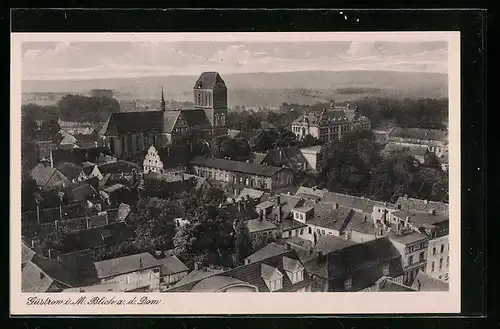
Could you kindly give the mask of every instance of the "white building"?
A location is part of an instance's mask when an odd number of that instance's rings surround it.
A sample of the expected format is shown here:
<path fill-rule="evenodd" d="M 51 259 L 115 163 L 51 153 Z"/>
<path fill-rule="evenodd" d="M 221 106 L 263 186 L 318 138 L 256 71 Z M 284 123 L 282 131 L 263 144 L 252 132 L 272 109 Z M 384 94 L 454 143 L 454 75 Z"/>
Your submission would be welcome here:
<path fill-rule="evenodd" d="M 158 152 L 156 148 L 152 145 L 153 146 L 150 146 L 143 162 L 143 170 L 145 174 L 150 173 L 150 172 L 163 174 L 164 170 L 164 165 Z"/>

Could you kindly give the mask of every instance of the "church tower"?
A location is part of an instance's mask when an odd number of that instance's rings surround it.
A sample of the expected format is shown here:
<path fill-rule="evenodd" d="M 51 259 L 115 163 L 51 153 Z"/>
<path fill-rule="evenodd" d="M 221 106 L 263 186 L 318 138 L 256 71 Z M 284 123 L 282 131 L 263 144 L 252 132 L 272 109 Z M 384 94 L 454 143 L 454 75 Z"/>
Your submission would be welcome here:
<path fill-rule="evenodd" d="M 161 98 L 160 107 L 162 111 L 165 111 L 166 110 L 164 97 L 163 86 L 161 88 Z"/>
<path fill-rule="evenodd" d="M 196 82 L 194 88 L 194 103 L 196 109 L 203 109 L 212 126 L 213 134 L 215 136 L 226 134 L 227 130 L 226 128 L 227 108 L 227 88 L 224 81 L 217 72 L 203 72 Z"/>

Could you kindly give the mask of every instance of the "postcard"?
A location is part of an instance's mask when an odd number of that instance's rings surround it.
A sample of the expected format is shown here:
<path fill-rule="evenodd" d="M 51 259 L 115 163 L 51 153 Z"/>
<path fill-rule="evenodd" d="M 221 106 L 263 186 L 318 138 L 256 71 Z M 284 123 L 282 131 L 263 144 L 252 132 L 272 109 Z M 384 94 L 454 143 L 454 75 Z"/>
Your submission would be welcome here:
<path fill-rule="evenodd" d="M 456 32 L 320 32 L 281 33 L 12 33 L 11 38 L 11 133 L 10 294 L 12 315 L 116 315 L 139 314 L 170 315 L 285 314 L 318 315 L 345 314 L 460 313 L 460 34 Z"/>

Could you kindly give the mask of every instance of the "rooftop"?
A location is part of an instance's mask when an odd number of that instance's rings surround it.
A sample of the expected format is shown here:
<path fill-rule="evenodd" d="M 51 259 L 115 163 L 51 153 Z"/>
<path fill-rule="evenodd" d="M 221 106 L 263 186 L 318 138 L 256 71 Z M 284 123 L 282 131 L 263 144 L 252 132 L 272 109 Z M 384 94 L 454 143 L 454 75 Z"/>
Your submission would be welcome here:
<path fill-rule="evenodd" d="M 205 158 L 200 156 L 194 158 L 191 162 L 192 165 L 196 165 L 204 167 L 207 167 L 224 170 L 258 175 L 259 176 L 265 176 L 269 177 L 273 176 L 283 169 L 282 167 L 267 166 L 259 165 L 261 164 L 243 162 L 230 160 L 214 158 Z"/>
<path fill-rule="evenodd" d="M 252 220 L 247 220 L 245 223 L 250 233 L 255 233 L 277 229 L 276 225 L 264 219 L 263 220 L 257 219 L 250 219 Z"/>
<path fill-rule="evenodd" d="M 448 137 L 446 131 L 442 130 L 428 129 L 414 128 L 410 128 L 396 127 L 390 132 L 390 136 L 393 137 L 406 138 L 424 140 L 428 140 L 447 141 Z"/>
<path fill-rule="evenodd" d="M 422 271 L 419 271 L 412 284 L 412 288 L 421 291 L 449 291 L 449 283 L 445 281 L 430 276 L 426 273 Z"/>
<path fill-rule="evenodd" d="M 138 254 L 127 256 L 96 262 L 95 266 L 97 273 L 99 279 L 107 278 L 117 276 L 123 274 L 137 271 L 161 266 L 161 263 L 149 253 L 141 253 Z"/>
<path fill-rule="evenodd" d="M 249 256 L 245 259 L 245 263 L 251 262 L 249 263 L 251 263 L 260 261 L 264 259 L 282 254 L 286 253 L 288 250 L 285 246 L 274 243 L 270 243 Z"/>
<path fill-rule="evenodd" d="M 425 235 L 412 231 L 412 232 L 402 235 L 394 235 L 389 237 L 389 239 L 395 241 L 404 245 L 407 245 L 415 243 L 421 241 L 425 241 L 429 238 Z"/>
<path fill-rule="evenodd" d="M 356 243 L 350 240 L 347 240 L 343 238 L 331 235 L 318 236 L 317 242 L 314 248 L 315 252 L 322 252 L 323 254 L 327 254 L 336 251 L 355 245 Z"/>
<path fill-rule="evenodd" d="M 174 274 L 184 272 L 189 270 L 187 266 L 183 263 L 174 255 L 158 260 L 161 265 L 161 276 Z"/>
<path fill-rule="evenodd" d="M 365 213 L 373 213 L 373 207 L 377 202 L 367 198 L 348 195 L 346 194 L 335 193 L 326 191 L 324 194 L 322 201 L 327 202 L 332 202 L 340 204 L 338 205 L 361 211 Z"/>
<path fill-rule="evenodd" d="M 234 278 L 222 275 L 216 275 L 200 280 L 191 288 L 190 292 L 216 292 L 229 286 L 237 284 L 245 284 L 245 282 Z"/>
<path fill-rule="evenodd" d="M 428 152 L 427 146 L 423 145 L 406 144 L 402 144 L 393 142 L 389 142 L 382 151 L 386 153 L 393 151 L 408 151 L 411 155 L 418 156 L 425 156 Z"/>
<path fill-rule="evenodd" d="M 406 211 L 400 210 L 401 211 L 396 211 L 392 213 L 392 215 L 401 219 L 404 220 L 408 217 L 410 222 L 419 225 L 432 225 L 448 221 L 448 216 L 445 216 L 436 214 L 432 214 L 425 212 Z"/>
<path fill-rule="evenodd" d="M 335 208 L 337 204 L 333 203 L 320 202 L 314 206 L 314 217 L 306 221 L 308 224 L 312 224 L 316 226 L 327 228 L 340 231 L 344 230 L 346 226 L 350 220 L 354 212 L 353 210 L 345 207 L 341 207 Z"/>
<path fill-rule="evenodd" d="M 427 212 L 434 209 L 436 214 L 443 215 L 448 215 L 448 211 L 449 207 L 446 203 L 432 201 L 412 198 L 404 197 L 399 197 L 395 205 L 399 205 L 401 208 L 401 210 L 418 211 L 422 211 Z"/>

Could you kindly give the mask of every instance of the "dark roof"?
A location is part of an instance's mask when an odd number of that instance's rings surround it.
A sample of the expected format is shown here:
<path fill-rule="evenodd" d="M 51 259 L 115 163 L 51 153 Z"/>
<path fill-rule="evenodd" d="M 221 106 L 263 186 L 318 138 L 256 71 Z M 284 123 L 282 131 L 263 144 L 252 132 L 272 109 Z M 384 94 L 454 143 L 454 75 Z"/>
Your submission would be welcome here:
<path fill-rule="evenodd" d="M 386 237 L 374 240 L 353 245 L 349 247 L 338 250 L 328 254 L 328 273 L 330 280 L 347 273 L 352 274 L 380 264 L 384 264 L 401 257 L 398 251 Z M 394 273 L 402 274 L 402 268 L 392 269 L 390 270 Z"/>
<path fill-rule="evenodd" d="M 346 124 L 352 121 L 362 120 L 366 120 L 366 118 L 362 116 L 356 115 L 355 111 L 345 108 L 336 109 L 321 111 L 306 112 L 298 118 L 291 124 L 296 125 L 307 124 L 311 126 L 320 126 L 320 127 L 333 125 L 340 124 Z"/>
<path fill-rule="evenodd" d="M 101 261 L 94 264 L 96 269 L 98 278 L 100 279 L 112 277 L 123 274 L 132 272 L 137 271 L 141 269 L 146 269 L 156 267 L 160 267 L 161 263 L 153 256 L 149 252 L 132 255 Z"/>
<path fill-rule="evenodd" d="M 426 273 L 422 271 L 419 271 L 413 282 L 412 287 L 413 288 L 420 291 L 449 291 L 449 286 L 448 282 L 430 276 Z"/>
<path fill-rule="evenodd" d="M 283 288 L 277 292 L 285 292 L 297 289 L 309 285 L 311 282 L 307 272 L 304 273 L 304 279 L 300 282 L 293 284 L 288 277 L 283 267 L 284 257 L 295 260 L 299 260 L 297 253 L 293 250 L 288 250 L 286 253 L 267 258 L 260 261 L 240 266 L 215 275 L 220 276 L 224 276 L 239 280 L 257 287 L 259 292 L 270 292 L 262 276 L 262 266 L 263 264 L 269 267 L 274 268 L 284 274 L 283 279 Z M 176 285 L 168 292 L 188 292 L 194 287 L 199 280 L 197 281 L 182 285 Z M 286 259 L 285 263 L 289 261 Z"/>
<path fill-rule="evenodd" d="M 104 246 L 113 245 L 133 238 L 135 234 L 133 229 L 123 222 L 118 222 L 107 225 L 108 226 L 96 227 L 82 230 L 72 233 L 72 238 L 73 238 L 79 241 L 79 247 L 82 249 L 91 249 Z"/>
<path fill-rule="evenodd" d="M 164 113 L 163 117 L 164 123 L 164 132 L 167 133 L 171 133 L 175 125 L 180 114 L 180 110 L 166 110 Z"/>
<path fill-rule="evenodd" d="M 252 161 L 253 163 L 262 164 L 263 160 L 267 157 L 267 153 L 265 153 L 253 152 L 253 159 Z"/>
<path fill-rule="evenodd" d="M 341 206 L 351 208 L 355 210 L 359 210 L 365 213 L 371 214 L 373 211 L 373 207 L 377 202 L 367 198 L 354 196 L 326 191 L 323 196 L 322 201 L 326 202 L 330 202 L 337 203 Z"/>
<path fill-rule="evenodd" d="M 449 207 L 448 204 L 440 202 L 431 201 L 412 198 L 399 197 L 395 205 L 399 205 L 401 208 L 401 210 L 414 211 L 422 211 L 427 212 L 433 209 L 437 212 L 435 214 L 448 215 L 448 211 Z"/>
<path fill-rule="evenodd" d="M 197 80 L 193 88 L 212 89 L 214 88 L 217 82 L 222 83 L 225 88 L 225 84 L 223 80 L 217 72 L 203 72 Z"/>
<path fill-rule="evenodd" d="M 289 165 L 294 166 L 300 163 L 304 163 L 307 161 L 297 147 L 285 147 L 281 148 L 268 150 L 266 157 L 259 163 L 266 163 L 270 165 L 278 166 Z"/>
<path fill-rule="evenodd" d="M 183 263 L 175 256 L 171 256 L 158 260 L 161 265 L 161 274 L 162 276 L 174 274 L 184 272 L 189 270 L 187 266 Z"/>
<path fill-rule="evenodd" d="M 350 229 L 356 232 L 367 234 L 375 234 L 375 226 L 373 222 L 372 218 L 365 214 L 357 213 L 359 212 L 354 212 L 346 228 L 346 229 Z"/>
<path fill-rule="evenodd" d="M 383 277 L 377 282 L 378 286 L 378 291 L 383 292 L 403 292 L 416 291 L 416 290 L 404 285 L 397 282 L 390 278 L 386 277 Z"/>
<path fill-rule="evenodd" d="M 448 221 L 448 216 L 439 215 L 437 214 L 433 215 L 426 212 L 422 212 L 406 211 L 400 210 L 402 211 L 396 211 L 392 213 L 392 215 L 404 220 L 408 217 L 411 224 L 418 225 L 416 226 L 423 225 L 432 225 Z"/>
<path fill-rule="evenodd" d="M 63 189 L 64 195 L 64 200 L 71 202 L 81 202 L 98 198 L 98 193 L 91 184 L 86 183 L 82 184 L 68 188 Z"/>
<path fill-rule="evenodd" d="M 354 213 L 352 209 L 341 207 L 335 208 L 335 204 L 329 203 L 320 202 L 315 205 L 313 218 L 307 221 L 308 224 L 312 224 L 317 226 L 331 229 L 341 231 L 343 231 L 346 227 L 351 218 Z"/>
<path fill-rule="evenodd" d="M 199 156 L 194 158 L 191 162 L 192 165 L 196 165 L 224 170 L 258 175 L 261 176 L 273 176 L 277 173 L 284 168 L 279 167 L 269 166 L 264 166 L 259 164 L 236 161 L 223 159 L 213 158 L 206 158 Z"/>
<path fill-rule="evenodd" d="M 295 195 L 300 197 L 305 196 L 303 197 L 313 196 L 313 198 L 311 199 L 323 198 L 327 190 L 315 188 L 314 187 L 312 188 L 304 186 L 300 186 L 295 193 Z"/>
<path fill-rule="evenodd" d="M 30 177 L 36 182 L 38 186 L 48 188 L 59 186 L 69 183 L 68 179 L 60 172 L 55 168 L 50 167 L 43 164 L 39 164 L 33 168 L 30 173 Z"/>
<path fill-rule="evenodd" d="M 264 219 L 263 220 L 257 219 L 253 219 L 245 221 L 245 223 L 250 233 L 256 233 L 264 231 L 274 230 L 277 229 L 276 225 Z"/>
<path fill-rule="evenodd" d="M 354 245 L 357 243 L 350 241 L 352 240 L 347 240 L 343 238 L 331 235 L 318 236 L 317 242 L 315 246 L 315 251 L 325 254 L 346 248 Z"/>
<path fill-rule="evenodd" d="M 181 109 L 181 114 L 185 121 L 188 126 L 194 128 L 194 127 L 205 126 L 209 126 L 211 125 L 209 120 L 208 119 L 204 110 L 198 109 L 183 109 L 182 111 Z"/>
<path fill-rule="evenodd" d="M 406 138 L 424 140 L 428 140 L 447 141 L 448 137 L 446 131 L 442 130 L 431 129 L 413 128 L 409 128 L 397 127 L 392 129 L 389 135 L 391 137 Z"/>
<path fill-rule="evenodd" d="M 251 199 L 255 199 L 259 200 L 263 196 L 264 192 L 259 190 L 248 188 L 244 188 L 240 193 L 236 199 L 238 200 L 241 199 L 245 199 L 248 195 Z"/>
<path fill-rule="evenodd" d="M 106 135 L 114 128 L 117 134 L 147 132 L 161 132 L 163 125 L 163 111 L 137 111 L 135 112 L 123 112 L 111 113 L 108 119 L 105 123 L 100 132 L 101 135 Z"/>
<path fill-rule="evenodd" d="M 269 244 L 260 249 L 254 253 L 245 258 L 245 262 L 246 264 L 249 259 L 250 263 L 257 262 L 267 258 L 286 253 L 288 252 L 288 249 L 284 246 L 274 243 L 269 243 Z"/>

